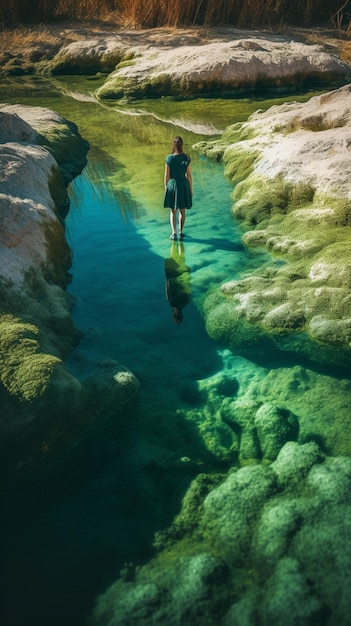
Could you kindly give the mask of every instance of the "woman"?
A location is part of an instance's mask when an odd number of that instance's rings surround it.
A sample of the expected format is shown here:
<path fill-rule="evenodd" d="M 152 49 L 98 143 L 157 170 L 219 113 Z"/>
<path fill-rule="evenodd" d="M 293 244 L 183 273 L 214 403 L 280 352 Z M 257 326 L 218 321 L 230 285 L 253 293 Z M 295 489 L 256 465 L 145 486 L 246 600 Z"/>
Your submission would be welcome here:
<path fill-rule="evenodd" d="M 171 240 L 177 239 L 176 226 L 176 215 L 178 209 L 179 211 L 179 218 L 178 223 L 180 240 L 184 238 L 185 210 L 192 208 L 192 184 L 191 159 L 183 150 L 183 140 L 180 136 L 176 136 L 173 140 L 172 149 L 172 153 L 166 157 L 165 173 L 164 178 L 165 188 L 164 207 L 170 209 Z"/>

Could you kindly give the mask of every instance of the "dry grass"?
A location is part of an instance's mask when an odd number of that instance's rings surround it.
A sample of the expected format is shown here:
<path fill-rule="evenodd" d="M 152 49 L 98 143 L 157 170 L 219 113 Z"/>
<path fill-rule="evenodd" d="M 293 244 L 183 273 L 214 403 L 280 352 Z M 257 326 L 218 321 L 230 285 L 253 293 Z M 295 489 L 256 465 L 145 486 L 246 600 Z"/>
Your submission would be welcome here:
<path fill-rule="evenodd" d="M 59 0 L 55 3 L 51 0 L 7 0 L 0 8 L 0 22 L 5 26 L 36 23 L 47 23 L 60 19 L 94 20 L 99 19 L 126 27 L 152 28 L 162 26 L 188 26 L 203 25 L 207 26 L 226 25 L 238 27 L 264 27 L 277 28 L 283 25 L 307 27 L 316 25 L 331 26 L 340 31 L 345 31 L 349 28 L 351 16 L 351 0 L 267 0 L 186 0 L 126 0 Z"/>
<path fill-rule="evenodd" d="M 6 50 L 11 53 L 13 50 L 17 54 L 19 49 L 24 51 L 35 45 L 42 44 L 46 47 L 50 46 L 59 48 L 64 44 L 80 39 L 80 33 L 68 29 L 54 28 L 40 25 L 32 28 L 24 27 L 20 27 L 9 29 L 4 29 L 1 31 L 0 50 Z"/>
<path fill-rule="evenodd" d="M 60 39 L 57 35 L 53 34 L 49 28 L 39 27 L 29 29 L 17 28 L 9 30 L 3 30 L 1 33 L 1 48 L 10 51 L 21 47 L 25 48 L 32 45 L 34 41 L 37 43 L 49 43 L 56 44 L 60 43 Z"/>
<path fill-rule="evenodd" d="M 343 42 L 340 47 L 340 56 L 342 60 L 349 64 L 351 64 L 351 42 Z"/>

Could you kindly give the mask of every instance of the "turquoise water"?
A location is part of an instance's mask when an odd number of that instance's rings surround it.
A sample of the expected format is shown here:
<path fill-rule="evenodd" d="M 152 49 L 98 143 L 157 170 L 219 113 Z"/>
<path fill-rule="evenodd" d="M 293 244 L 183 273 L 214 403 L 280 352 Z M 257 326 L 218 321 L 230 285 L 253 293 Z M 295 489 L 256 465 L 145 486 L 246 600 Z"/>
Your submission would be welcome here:
<path fill-rule="evenodd" d="M 230 123 L 245 118 L 253 111 L 278 101 L 255 102 L 251 100 L 181 103 L 166 101 L 137 103 L 123 107 L 100 107 L 90 95 L 99 82 L 75 77 L 52 81 L 25 79 L 3 81 L 3 101 L 50 107 L 78 124 L 81 133 L 91 144 L 88 167 L 70 186 L 71 208 L 66 222 L 67 238 L 75 253 L 69 290 L 74 322 L 84 333 L 79 347 L 69 356 L 68 367 L 78 376 L 86 376 L 91 360 L 114 359 L 132 370 L 141 383 L 140 403 L 128 424 L 121 425 L 116 439 L 93 441 L 84 449 L 79 487 L 68 485 L 47 497 L 25 498 L 20 518 L 9 519 L 5 558 L 7 572 L 4 587 L 5 626 L 47 626 L 83 624 L 96 595 L 116 578 L 121 567 L 130 561 L 141 562 L 151 557 L 153 533 L 169 525 L 192 478 L 200 471 L 216 471 L 222 468 L 221 459 L 207 449 L 193 422 L 194 387 L 198 381 L 215 379 L 218 372 L 234 372 L 242 394 L 252 381 L 265 375 L 265 370 L 213 343 L 206 334 L 201 313 L 202 299 L 217 285 L 266 260 L 242 248 L 240 226 L 231 215 L 231 187 L 224 178 L 222 165 L 201 159 L 191 146 L 201 139 L 215 137 Z M 181 134 L 192 159 L 194 182 L 194 207 L 187 215 L 184 243 L 169 241 L 168 211 L 162 208 L 164 159 L 175 134 Z M 187 301 L 183 309 L 183 322 L 175 324 L 166 294 L 166 269 L 169 259 L 187 269 L 186 281 Z M 198 423 L 211 407 L 201 406 L 197 414 Z"/>
<path fill-rule="evenodd" d="M 91 193 L 91 187 L 84 174 L 73 184 L 75 196 L 82 198 L 82 210 L 78 211 L 73 200 L 67 223 L 68 240 L 74 251 L 73 280 L 68 290 L 77 298 L 73 313 L 75 321 L 85 334 L 78 353 L 94 352 L 117 360 L 132 370 L 142 383 L 142 393 L 160 396 L 166 391 L 163 401 L 167 404 L 179 402 L 179 389 L 189 381 L 205 377 L 221 364 L 217 349 L 206 335 L 200 314 L 201 300 L 212 286 L 238 273 L 247 264 L 247 256 L 240 242 L 240 236 L 230 212 L 230 186 L 224 182 L 222 167 L 198 162 L 194 154 L 193 162 L 195 191 L 194 206 L 187 215 L 184 241 L 170 241 L 169 214 L 167 210 L 145 204 L 139 207 L 135 218 L 129 214 L 123 215 L 117 198 L 105 194 L 98 198 Z M 182 324 L 174 324 L 171 307 L 166 297 L 166 262 L 171 259 L 189 267 L 189 284 L 190 298 L 183 310 Z M 196 175 L 200 168 L 207 168 L 208 177 Z M 74 354 L 70 364 L 74 369 Z"/>

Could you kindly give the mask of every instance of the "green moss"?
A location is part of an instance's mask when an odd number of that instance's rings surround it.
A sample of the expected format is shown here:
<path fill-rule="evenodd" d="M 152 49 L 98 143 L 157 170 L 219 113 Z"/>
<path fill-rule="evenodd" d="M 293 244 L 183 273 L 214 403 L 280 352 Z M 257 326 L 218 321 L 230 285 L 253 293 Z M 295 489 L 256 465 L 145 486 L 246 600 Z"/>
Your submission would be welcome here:
<path fill-rule="evenodd" d="M 228 127 L 227 127 L 223 133 L 221 141 L 228 145 L 237 143 L 251 139 L 255 136 L 253 129 L 250 129 L 244 126 L 242 122 L 238 122 Z"/>
<path fill-rule="evenodd" d="M 48 260 L 43 267 L 43 276 L 49 283 L 54 282 L 64 288 L 68 285 L 68 277 L 67 272 L 72 263 L 72 252 L 66 241 L 64 229 L 60 223 L 56 221 L 56 223 L 46 226 L 45 233 L 47 256 Z"/>
<path fill-rule="evenodd" d="M 202 141 L 193 145 L 193 149 L 197 151 L 211 160 L 222 161 L 224 154 L 228 169 L 227 175 L 231 179 L 231 170 L 236 168 L 228 163 L 233 161 L 233 155 L 236 153 L 237 147 L 230 144 L 236 144 L 251 138 L 254 136 L 254 133 L 244 128 L 241 121 L 226 128 L 222 135 L 221 139 L 212 141 Z M 252 158 L 246 151 L 244 155 L 240 150 L 235 158 L 236 162 L 247 157 L 246 166 L 242 163 L 241 167 L 237 165 L 239 171 L 238 174 L 238 180 L 242 180 L 252 172 L 252 165 L 259 153 L 252 153 Z M 238 181 L 233 180 L 234 183 Z"/>
<path fill-rule="evenodd" d="M 50 382 L 54 368 L 61 362 L 59 358 L 40 352 L 39 335 L 39 330 L 35 325 L 22 322 L 20 318 L 9 315 L 1 315 L 0 320 L 0 380 L 9 393 L 21 400 L 32 401 L 41 397 L 45 392 Z"/>
<path fill-rule="evenodd" d="M 47 354 L 31 354 L 25 357 L 19 362 L 16 360 L 15 365 L 15 370 L 10 367 L 7 372 L 7 376 L 3 375 L 3 383 L 11 394 L 28 401 L 32 401 L 44 395 L 47 389 L 56 365 L 60 363 L 60 359 Z"/>
<path fill-rule="evenodd" d="M 315 191 L 310 185 L 295 185 L 286 181 L 282 178 L 278 178 L 271 180 L 267 184 L 267 179 L 256 176 L 242 180 L 233 193 L 233 198 L 236 203 L 233 208 L 233 212 L 237 217 L 246 221 L 251 225 L 259 224 L 264 221 L 275 215 L 283 215 L 298 208 L 303 207 L 312 203 L 314 198 Z M 246 173 L 249 160 L 244 157 L 241 172 Z"/>
<path fill-rule="evenodd" d="M 245 152 L 234 150 L 229 152 L 227 150 L 224 156 L 224 160 L 226 164 L 225 170 L 225 174 L 234 186 L 235 185 L 244 180 L 253 172 L 255 162 L 259 155 L 259 152 Z"/>
<path fill-rule="evenodd" d="M 129 58 L 126 58 L 121 61 L 117 64 L 115 69 L 118 70 L 122 68 L 127 67 L 134 66 L 136 62 L 134 58 L 133 60 L 133 57 Z"/>
<path fill-rule="evenodd" d="M 161 96 L 172 92 L 172 85 L 171 78 L 169 74 L 163 73 L 164 74 L 159 74 L 155 76 L 152 76 L 150 81 L 144 86 L 146 95 L 149 94 L 153 96 L 157 95 Z"/>
<path fill-rule="evenodd" d="M 320 132 L 345 125 L 345 120 L 333 120 L 332 123 L 328 123 L 328 120 L 326 116 L 322 114 L 315 113 L 303 118 L 296 117 L 296 118 L 291 120 L 284 129 L 286 133 L 291 133 L 301 129 L 310 131 L 315 132 Z"/>
<path fill-rule="evenodd" d="M 256 344 L 256 341 L 263 337 L 262 330 L 247 322 L 246 318 L 239 315 L 236 308 L 232 297 L 227 297 L 222 292 L 218 291 L 211 294 L 204 302 L 204 312 L 206 324 L 206 329 L 211 338 L 230 348 L 234 351 L 240 348 L 242 344 L 246 345 L 251 343 Z M 260 345 L 260 350 L 264 349 L 264 345 Z"/>
<path fill-rule="evenodd" d="M 345 238 L 345 232 L 343 227 L 347 226 L 351 226 L 351 201 L 346 198 L 338 198 L 326 196 L 318 196 L 318 205 L 322 208 L 332 209 L 334 215 L 333 224 L 335 233 L 341 234 L 341 238 Z M 338 227 L 342 228 L 337 232 Z"/>
<path fill-rule="evenodd" d="M 134 94 L 136 81 L 130 78 L 126 78 L 118 76 L 115 76 L 110 79 L 95 92 L 96 97 L 99 99 L 120 99 L 126 96 Z"/>
<path fill-rule="evenodd" d="M 198 151 L 201 154 L 212 160 L 218 161 L 222 161 L 224 152 L 226 148 L 226 144 L 218 141 L 213 141 L 209 142 L 207 141 L 203 141 L 197 143 L 192 146 L 194 150 Z"/>
<path fill-rule="evenodd" d="M 183 555 L 194 553 L 198 550 L 198 545 L 196 541 L 202 540 L 202 536 L 197 536 L 199 526 L 203 512 L 203 506 L 204 500 L 208 493 L 221 482 L 225 478 L 225 474 L 209 474 L 199 473 L 191 483 L 185 494 L 181 504 L 181 509 L 179 513 L 175 518 L 172 524 L 167 530 L 156 534 L 154 544 L 155 548 L 165 550 L 158 556 L 159 562 L 167 561 L 179 557 L 179 548 Z"/>
<path fill-rule="evenodd" d="M 81 171 L 86 164 L 86 155 L 90 145 L 80 136 L 77 126 L 72 122 L 64 120 L 60 125 L 57 121 L 45 126 L 45 129 L 41 127 L 38 136 L 38 144 L 43 146 L 53 155 L 59 166 L 63 177 L 64 183 L 67 184 L 77 175 L 81 173 Z"/>

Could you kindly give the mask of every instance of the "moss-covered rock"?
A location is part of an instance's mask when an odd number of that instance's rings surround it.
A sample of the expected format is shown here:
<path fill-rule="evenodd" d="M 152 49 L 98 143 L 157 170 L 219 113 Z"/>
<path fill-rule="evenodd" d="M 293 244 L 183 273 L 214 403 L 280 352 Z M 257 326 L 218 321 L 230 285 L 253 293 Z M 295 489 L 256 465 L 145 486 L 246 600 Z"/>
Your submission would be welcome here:
<path fill-rule="evenodd" d="M 348 574 L 351 544 L 349 538 L 351 505 L 350 500 L 351 462 L 350 458 L 325 458 L 315 441 L 301 445 L 288 441 L 270 467 L 259 465 L 232 470 L 207 493 L 210 482 L 202 492 L 203 501 L 195 515 L 197 531 L 195 533 L 192 509 L 186 496 L 180 518 L 183 522 L 177 531 L 184 535 L 173 535 L 174 545 L 167 545 L 151 563 L 124 573 L 97 601 L 91 620 L 93 625 L 118 623 L 124 625 L 136 619 L 143 626 L 168 622 L 180 625 L 185 618 L 184 609 L 194 624 L 229 626 L 279 625 L 283 623 L 306 626 L 348 623 L 350 605 Z M 192 594 L 191 608 L 186 604 Z"/>
<path fill-rule="evenodd" d="M 300 87 L 308 82 L 318 80 L 322 82 L 332 79 L 340 84 L 339 80 L 348 75 L 348 67 L 334 56 L 316 46 L 307 46 L 298 42 L 266 35 L 265 39 L 245 39 L 238 33 L 233 33 L 233 39 L 229 41 L 206 42 L 201 45 L 170 45 L 162 48 L 155 46 L 147 48 L 140 46 L 134 64 L 126 66 L 119 66 L 111 74 L 104 85 L 97 90 L 96 96 L 102 99 L 128 97 L 138 98 L 144 97 L 174 96 L 181 98 L 209 95 L 213 96 L 243 93 L 247 93 L 258 87 L 263 89 Z M 289 64 L 285 61 L 289 56 Z"/>
<path fill-rule="evenodd" d="M 140 572 L 140 582 L 119 581 L 109 588 L 107 592 L 99 598 L 92 623 L 101 625 L 117 623 L 123 626 L 133 623 L 138 623 L 147 626 L 162 626 L 166 623 L 180 625 L 190 621 L 193 625 L 214 626 L 218 623 L 217 619 L 223 600 L 222 586 L 226 581 L 228 573 L 225 564 L 219 559 L 205 553 L 201 553 L 185 557 L 167 567 L 156 567 L 151 571 Z M 216 590 L 216 598 L 212 597 Z"/>
<path fill-rule="evenodd" d="M 223 284 L 218 295 L 211 294 L 203 308 L 209 334 L 218 341 L 253 358 L 260 358 L 265 345 L 277 350 L 301 354 L 308 359 L 349 365 L 351 357 L 351 304 L 349 289 L 351 272 L 350 241 L 350 177 L 351 163 L 345 146 L 351 141 L 350 114 L 351 88 L 347 86 L 334 92 L 313 98 L 305 104 L 286 104 L 255 113 L 248 121 L 227 130 L 219 141 L 197 146 L 200 151 L 210 155 L 221 155 L 229 179 L 234 183 L 233 212 L 246 228 L 242 241 L 250 248 L 265 249 L 273 257 L 272 263 L 240 278 Z"/>
<path fill-rule="evenodd" d="M 0 379 L 2 383 L 11 394 L 22 400 L 32 401 L 43 396 L 46 392 L 54 369 L 60 361 L 57 357 L 46 354 L 40 354 L 39 341 L 38 342 L 39 329 L 33 325 L 24 323 L 9 315 L 2 315 L 0 319 L 0 344 L 1 360 Z"/>
<path fill-rule="evenodd" d="M 268 403 L 262 405 L 258 410 L 255 416 L 255 426 L 260 444 L 264 460 L 271 461 L 275 459 L 283 446 L 287 441 L 297 439 L 298 433 L 298 419 L 291 413 Z"/>
<path fill-rule="evenodd" d="M 39 474 L 47 465 L 51 465 L 51 471 L 59 474 L 61 465 L 73 466 L 78 449 L 82 449 L 97 430 L 100 437 L 105 433 L 111 433 L 135 403 L 139 390 L 139 384 L 133 374 L 114 361 L 96 362 L 89 365 L 89 376 L 79 379 L 68 371 L 62 358 L 45 351 L 45 345 L 58 350 L 60 343 L 55 344 L 43 323 L 41 328 L 12 315 L 6 314 L 0 316 L 0 399 L 2 407 L 2 417 L 0 442 L 3 476 L 8 481 L 7 488 L 15 481 L 26 481 Z M 58 335 L 61 329 L 55 328 Z"/>
<path fill-rule="evenodd" d="M 117 66 L 127 53 L 128 49 L 128 44 L 123 45 L 120 41 L 118 37 L 100 36 L 94 38 L 80 39 L 62 46 L 49 62 L 42 67 L 42 71 L 47 74 L 57 75 L 64 74 L 84 74 L 88 75 L 95 74 L 99 72 L 110 72 Z"/>

